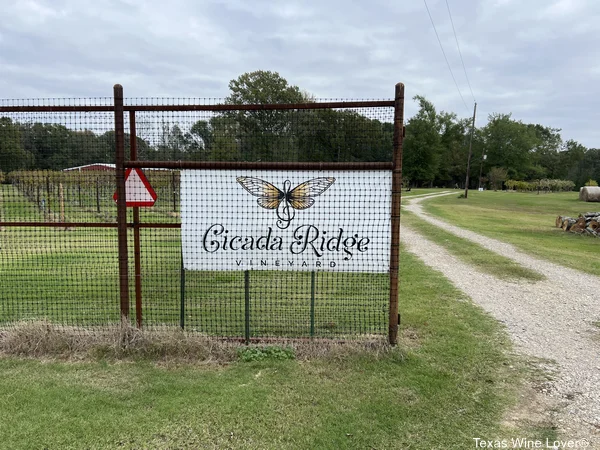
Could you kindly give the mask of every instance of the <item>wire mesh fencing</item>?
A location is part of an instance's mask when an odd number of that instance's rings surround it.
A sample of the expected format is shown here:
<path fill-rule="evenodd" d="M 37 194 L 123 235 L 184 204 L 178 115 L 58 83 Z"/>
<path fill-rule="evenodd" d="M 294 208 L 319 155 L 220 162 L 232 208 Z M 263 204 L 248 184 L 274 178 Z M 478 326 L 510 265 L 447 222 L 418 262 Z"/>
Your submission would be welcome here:
<path fill-rule="evenodd" d="M 322 101 L 301 105 L 229 105 L 223 100 L 125 99 L 120 123 L 116 98 L 76 100 L 0 101 L 0 327 L 9 327 L 21 320 L 45 319 L 57 324 L 92 329 L 116 325 L 125 314 L 131 322 L 146 328 L 180 327 L 213 336 L 233 338 L 303 337 L 350 338 L 385 334 L 390 326 L 391 253 L 393 230 L 393 169 L 397 169 L 401 135 L 398 131 L 398 101 L 342 102 Z M 124 174 L 127 168 L 147 179 L 157 197 L 152 206 L 119 209 L 118 202 L 129 197 L 138 186 Z"/>

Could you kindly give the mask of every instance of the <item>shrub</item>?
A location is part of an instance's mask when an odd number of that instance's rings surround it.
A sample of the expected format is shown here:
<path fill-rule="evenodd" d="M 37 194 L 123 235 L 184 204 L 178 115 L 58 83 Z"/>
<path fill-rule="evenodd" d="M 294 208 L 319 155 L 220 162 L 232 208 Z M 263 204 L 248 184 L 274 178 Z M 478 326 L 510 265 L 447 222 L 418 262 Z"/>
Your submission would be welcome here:
<path fill-rule="evenodd" d="M 589 179 L 585 184 L 585 186 L 598 186 L 598 182 L 592 179 Z"/>
<path fill-rule="evenodd" d="M 247 347 L 238 349 L 237 353 L 240 360 L 246 362 L 259 361 L 267 359 L 276 360 L 284 360 L 295 359 L 295 353 L 292 347 L 269 346 L 265 347 Z"/>

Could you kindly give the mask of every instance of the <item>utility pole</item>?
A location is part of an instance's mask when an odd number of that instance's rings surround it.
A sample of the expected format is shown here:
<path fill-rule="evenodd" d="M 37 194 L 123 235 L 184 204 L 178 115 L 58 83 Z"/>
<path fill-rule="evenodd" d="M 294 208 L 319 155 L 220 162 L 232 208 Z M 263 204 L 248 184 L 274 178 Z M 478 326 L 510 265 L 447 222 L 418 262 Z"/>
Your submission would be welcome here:
<path fill-rule="evenodd" d="M 485 153 L 484 155 L 485 149 L 482 153 L 480 164 L 479 184 L 478 189 L 479 190 L 481 189 L 482 179 L 482 172 L 483 162 L 487 159 L 487 155 Z"/>
<path fill-rule="evenodd" d="M 472 126 L 470 135 L 469 150 L 467 165 L 467 169 L 465 187 L 465 192 L 464 197 L 467 198 L 468 196 L 469 177 L 470 173 L 470 165 L 472 154 L 472 142 L 473 138 L 475 121 L 476 117 L 476 110 L 477 104 L 475 101 L 474 106 L 474 110 L 473 115 Z"/>

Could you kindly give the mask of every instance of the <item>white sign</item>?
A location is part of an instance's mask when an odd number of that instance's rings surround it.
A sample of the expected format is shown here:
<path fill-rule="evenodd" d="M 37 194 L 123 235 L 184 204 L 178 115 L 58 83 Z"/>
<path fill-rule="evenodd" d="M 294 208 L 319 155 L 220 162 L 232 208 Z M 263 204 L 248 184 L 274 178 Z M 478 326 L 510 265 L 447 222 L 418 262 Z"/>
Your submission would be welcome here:
<path fill-rule="evenodd" d="M 157 195 L 141 169 L 137 168 L 132 169 L 130 168 L 125 171 L 125 189 L 126 207 L 150 207 L 154 205 L 157 198 Z M 118 202 L 117 192 L 115 192 L 113 196 L 114 201 Z"/>
<path fill-rule="evenodd" d="M 392 171 L 314 171 L 182 170 L 181 175 L 181 199 L 183 262 L 185 270 L 271 270 L 369 272 L 388 272 L 391 240 L 391 195 Z"/>

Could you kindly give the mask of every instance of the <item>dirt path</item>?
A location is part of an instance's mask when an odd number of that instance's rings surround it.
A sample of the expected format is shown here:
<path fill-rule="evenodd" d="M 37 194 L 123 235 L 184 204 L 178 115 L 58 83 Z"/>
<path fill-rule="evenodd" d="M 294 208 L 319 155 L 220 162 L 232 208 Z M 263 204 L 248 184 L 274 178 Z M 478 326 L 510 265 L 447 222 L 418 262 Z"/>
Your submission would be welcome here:
<path fill-rule="evenodd" d="M 460 261 L 440 246 L 426 239 L 407 227 L 402 227 L 401 237 L 408 250 L 417 255 L 429 266 L 440 271 L 455 285 L 498 320 L 505 324 L 518 350 L 527 355 L 550 361 L 542 364 L 545 369 L 557 371 L 552 381 L 544 387 L 543 394 L 549 396 L 553 404 L 559 401 L 560 409 L 550 413 L 566 439 L 591 439 L 593 448 L 600 448 L 600 330 L 597 326 L 600 319 L 600 278 L 529 256 L 510 245 L 449 224 L 443 224 L 445 230 L 479 244 L 484 247 L 519 263 L 546 276 L 547 280 L 536 282 L 515 282 L 500 280 Z M 436 226 L 440 226 L 441 221 L 426 214 L 419 203 L 428 197 L 414 199 L 406 198 L 403 207 Z"/>

